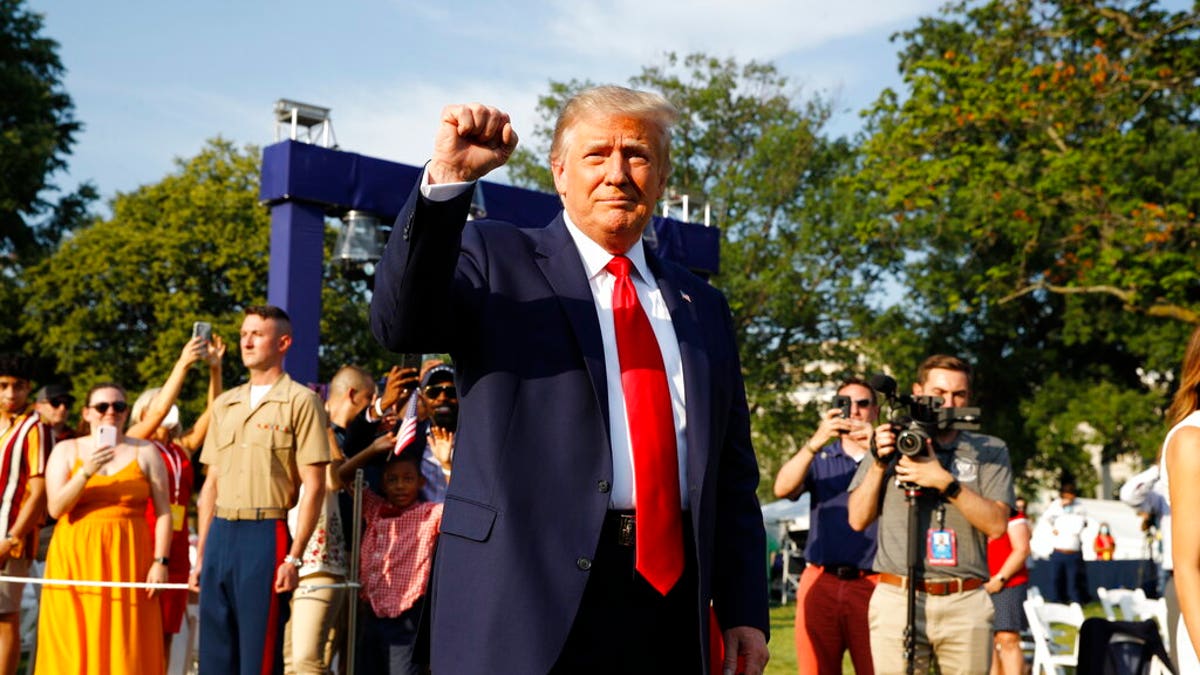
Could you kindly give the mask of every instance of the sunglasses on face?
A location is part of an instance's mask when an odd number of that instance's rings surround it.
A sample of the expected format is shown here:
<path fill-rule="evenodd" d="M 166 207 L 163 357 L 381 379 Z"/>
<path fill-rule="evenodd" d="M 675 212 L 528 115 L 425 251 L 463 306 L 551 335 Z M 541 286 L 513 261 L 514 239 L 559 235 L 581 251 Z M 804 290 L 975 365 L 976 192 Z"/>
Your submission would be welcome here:
<path fill-rule="evenodd" d="M 64 398 L 53 398 L 46 402 L 53 408 L 64 407 L 69 407 L 72 402 L 70 399 Z"/>
<path fill-rule="evenodd" d="M 871 399 L 867 398 L 852 400 L 853 404 L 860 408 L 864 408 L 868 407 L 872 405 Z"/>
<path fill-rule="evenodd" d="M 448 398 L 456 398 L 457 394 L 455 386 L 447 384 L 448 385 L 430 385 L 424 388 L 424 395 L 431 400 L 439 397 L 439 395 L 444 394 Z"/>
<path fill-rule="evenodd" d="M 120 414 L 126 412 L 129 406 L 126 401 L 116 401 L 114 402 L 101 402 L 89 406 L 101 415 L 106 414 L 111 406 L 115 413 Z"/>

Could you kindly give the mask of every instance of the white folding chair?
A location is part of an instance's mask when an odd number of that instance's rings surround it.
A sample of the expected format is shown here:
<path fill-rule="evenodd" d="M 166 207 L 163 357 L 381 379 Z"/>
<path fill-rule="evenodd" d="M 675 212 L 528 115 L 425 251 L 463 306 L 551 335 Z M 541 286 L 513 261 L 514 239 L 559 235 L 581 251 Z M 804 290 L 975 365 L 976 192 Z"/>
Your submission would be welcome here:
<path fill-rule="evenodd" d="M 1107 620 L 1112 621 L 1122 620 L 1129 621 L 1135 620 L 1135 605 L 1138 598 L 1145 599 L 1144 591 L 1140 589 L 1133 590 L 1124 588 L 1114 589 L 1107 589 L 1100 586 L 1097 590 L 1097 595 L 1102 605 Z M 1121 616 L 1117 617 L 1114 611 L 1118 606 L 1121 611 Z"/>
<path fill-rule="evenodd" d="M 1034 643 L 1033 675 L 1057 675 L 1064 672 L 1066 668 L 1074 669 L 1078 663 L 1079 630 L 1085 618 L 1081 606 L 1077 603 L 1065 604 L 1032 601 L 1026 600 L 1023 607 L 1030 625 L 1030 630 Z"/>
<path fill-rule="evenodd" d="M 1164 647 L 1170 652 L 1169 631 L 1167 625 L 1167 608 L 1165 599 L 1161 598 L 1153 599 L 1148 599 L 1143 594 L 1141 598 L 1134 598 L 1132 611 L 1136 621 L 1143 621 L 1151 618 L 1156 622 L 1163 640 Z"/>

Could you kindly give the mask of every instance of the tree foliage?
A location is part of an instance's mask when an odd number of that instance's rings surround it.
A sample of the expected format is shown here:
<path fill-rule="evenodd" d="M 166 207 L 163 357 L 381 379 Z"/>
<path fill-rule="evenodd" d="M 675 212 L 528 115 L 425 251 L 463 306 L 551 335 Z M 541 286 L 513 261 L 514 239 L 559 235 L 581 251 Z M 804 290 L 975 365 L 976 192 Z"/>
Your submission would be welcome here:
<path fill-rule="evenodd" d="M 729 297 L 738 335 L 764 480 L 769 481 L 782 459 L 811 431 L 812 413 L 799 410 L 792 396 L 801 382 L 826 381 L 831 374 L 809 366 L 819 362 L 857 365 L 854 325 L 871 314 L 864 299 L 879 279 L 878 259 L 887 260 L 889 252 L 857 231 L 852 186 L 841 178 L 854 170 L 855 150 L 846 139 L 829 139 L 824 129 L 830 114 L 829 104 L 817 97 L 805 99 L 772 64 L 753 62 L 742 64 L 695 53 L 681 58 L 669 53 L 661 66 L 647 67 L 629 81 L 632 87 L 660 92 L 681 111 L 671 142 L 673 172 L 667 188 L 671 199 L 687 194 L 695 210 L 707 203 L 716 226 L 722 228 L 721 271 L 712 281 Z M 545 164 L 554 119 L 567 99 L 590 82 L 551 83 L 549 93 L 540 100 L 541 122 L 534 131 L 535 150 L 521 149 L 510 163 L 509 176 L 527 186 L 553 189 Z"/>
<path fill-rule="evenodd" d="M 31 272 L 23 332 L 42 355 L 57 361 L 59 375 L 72 382 L 78 395 L 100 380 L 118 381 L 133 390 L 161 384 L 176 361 L 196 319 L 210 322 L 229 345 L 225 371 L 226 383 L 235 384 L 246 378 L 237 350 L 243 308 L 266 301 L 270 226 L 268 210 L 258 203 L 260 154 L 252 145 L 242 149 L 218 138 L 189 160 L 177 160 L 177 170 L 158 182 L 115 197 L 111 218 L 80 230 Z M 378 371 L 384 364 L 379 348 L 370 344 L 366 320 L 365 288 L 329 269 L 323 291 L 321 377 L 328 378 L 344 362 L 358 362 Z M 188 411 L 197 415 L 202 408 L 205 377 L 190 377 L 185 398 Z M 334 233 L 328 229 L 326 248 L 331 250 Z"/>
<path fill-rule="evenodd" d="M 1195 12 L 1168 13 L 1149 1 L 1092 0 L 1021 1 L 956 4 L 901 35 L 900 68 L 907 96 L 885 90 L 870 112 L 859 184 L 871 201 L 872 227 L 905 252 L 902 280 L 911 290 L 911 311 L 923 342 L 976 357 L 981 366 L 979 383 L 987 406 L 1009 436 L 1018 461 L 1047 457 L 1046 439 L 1063 436 L 1024 424 L 1019 403 L 1022 399 L 1062 411 L 1070 407 L 1069 391 L 1096 393 L 1119 399 L 1133 392 L 1148 393 L 1137 372 L 1173 369 L 1189 325 L 1200 321 L 1200 274 L 1195 263 L 1200 234 L 1195 215 L 1200 203 L 1197 118 L 1198 18 Z M 1110 410 L 1140 421 L 1161 403 L 1161 393 L 1122 399 L 1138 409 Z M 1053 401 L 1038 385 L 1055 371 L 1072 380 Z M 1094 389 L 1102 377 L 1112 388 Z"/>
<path fill-rule="evenodd" d="M 65 231 L 78 224 L 88 204 L 97 197 L 94 188 L 87 184 L 55 203 L 47 201 L 46 191 L 55 189 L 48 181 L 53 173 L 63 168 L 81 124 L 75 119 L 73 102 L 62 86 L 63 67 L 57 53 L 58 43 L 42 35 L 42 16 L 25 9 L 23 0 L 0 0 L 0 104 L 0 243 L 1 269 L 35 260 L 53 247 Z"/>

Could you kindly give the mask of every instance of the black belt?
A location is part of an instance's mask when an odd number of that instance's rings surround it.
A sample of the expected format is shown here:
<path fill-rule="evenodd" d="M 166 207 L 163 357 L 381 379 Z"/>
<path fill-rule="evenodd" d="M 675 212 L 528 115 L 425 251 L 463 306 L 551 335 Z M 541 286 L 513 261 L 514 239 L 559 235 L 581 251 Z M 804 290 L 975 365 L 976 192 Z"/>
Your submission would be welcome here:
<path fill-rule="evenodd" d="M 823 573 L 830 574 L 841 580 L 856 580 L 872 574 L 871 570 L 866 570 L 847 565 L 822 565 L 814 564 L 814 566 L 821 570 Z"/>

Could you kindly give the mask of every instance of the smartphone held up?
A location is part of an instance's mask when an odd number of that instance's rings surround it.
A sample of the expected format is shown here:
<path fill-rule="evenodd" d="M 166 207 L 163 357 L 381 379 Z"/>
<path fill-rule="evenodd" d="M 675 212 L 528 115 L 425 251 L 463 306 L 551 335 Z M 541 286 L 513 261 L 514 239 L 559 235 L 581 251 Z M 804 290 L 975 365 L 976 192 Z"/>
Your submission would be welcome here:
<path fill-rule="evenodd" d="M 207 343 L 211 343 L 212 337 L 212 326 L 210 322 L 200 321 L 196 321 L 193 325 L 192 337 L 200 337 Z"/>

